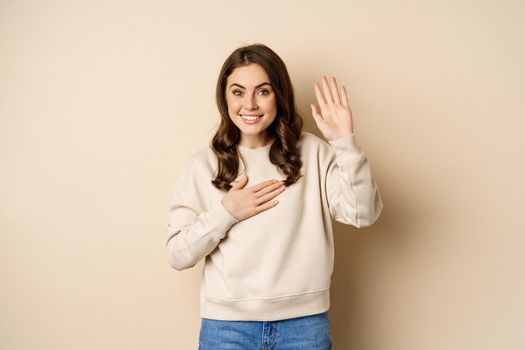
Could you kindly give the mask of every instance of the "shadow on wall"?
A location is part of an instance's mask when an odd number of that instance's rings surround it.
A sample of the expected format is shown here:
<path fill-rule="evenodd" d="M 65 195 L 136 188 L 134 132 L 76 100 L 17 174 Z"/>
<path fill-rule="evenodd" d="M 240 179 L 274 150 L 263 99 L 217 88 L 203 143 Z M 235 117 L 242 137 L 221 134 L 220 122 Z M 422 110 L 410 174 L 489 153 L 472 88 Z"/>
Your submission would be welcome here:
<path fill-rule="evenodd" d="M 389 301 L 396 298 L 385 294 L 402 288 L 392 272 L 399 264 L 403 264 L 413 254 L 418 254 L 414 238 L 411 233 L 414 227 L 424 227 L 424 223 L 417 222 L 425 219 L 424 211 L 431 210 L 439 213 L 438 201 L 433 201 L 429 194 L 415 198 L 408 193 L 396 193 L 396 188 L 389 188 L 381 184 L 389 181 L 382 181 L 384 174 L 389 174 L 388 169 L 383 169 L 377 160 L 373 161 L 369 159 L 374 178 L 378 186 L 384 206 L 378 220 L 370 227 L 358 228 L 334 221 L 335 260 L 332 278 L 329 317 L 335 349 L 373 349 L 378 328 L 377 317 L 387 311 L 378 310 L 379 305 L 389 305 L 391 313 L 397 313 L 394 308 L 401 307 Z M 305 115 L 305 131 L 311 132 L 324 139 Z M 423 189 L 414 189 L 415 193 L 425 193 Z M 392 203 L 391 198 L 396 199 Z"/>

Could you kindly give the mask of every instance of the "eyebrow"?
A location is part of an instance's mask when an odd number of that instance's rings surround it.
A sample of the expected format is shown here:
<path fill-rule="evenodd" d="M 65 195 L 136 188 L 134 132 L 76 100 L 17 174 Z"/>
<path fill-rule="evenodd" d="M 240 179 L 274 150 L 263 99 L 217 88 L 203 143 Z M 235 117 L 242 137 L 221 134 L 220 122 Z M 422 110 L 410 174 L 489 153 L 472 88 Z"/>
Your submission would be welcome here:
<path fill-rule="evenodd" d="M 268 85 L 272 86 L 271 85 L 269 82 L 264 82 L 260 84 L 254 87 L 257 88 L 258 88 L 264 85 Z M 235 85 L 241 88 L 245 89 L 246 88 L 241 85 L 236 83 L 234 83 L 230 85 L 230 88 Z"/>

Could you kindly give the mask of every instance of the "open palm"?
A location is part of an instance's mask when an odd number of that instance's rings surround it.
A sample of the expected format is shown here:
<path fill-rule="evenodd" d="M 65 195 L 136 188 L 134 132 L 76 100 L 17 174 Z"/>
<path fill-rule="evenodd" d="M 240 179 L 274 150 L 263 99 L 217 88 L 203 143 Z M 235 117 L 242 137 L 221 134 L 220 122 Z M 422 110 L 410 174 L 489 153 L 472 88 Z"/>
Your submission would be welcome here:
<path fill-rule="evenodd" d="M 322 93 L 318 81 L 314 85 L 315 95 L 320 108 L 320 113 L 318 107 L 311 103 L 312 115 L 319 129 L 327 140 L 331 141 L 346 137 L 353 133 L 352 113 L 349 107 L 345 86 L 338 87 L 334 76 L 330 80 L 330 84 L 325 76 L 322 76 L 321 81 L 323 91 Z"/>

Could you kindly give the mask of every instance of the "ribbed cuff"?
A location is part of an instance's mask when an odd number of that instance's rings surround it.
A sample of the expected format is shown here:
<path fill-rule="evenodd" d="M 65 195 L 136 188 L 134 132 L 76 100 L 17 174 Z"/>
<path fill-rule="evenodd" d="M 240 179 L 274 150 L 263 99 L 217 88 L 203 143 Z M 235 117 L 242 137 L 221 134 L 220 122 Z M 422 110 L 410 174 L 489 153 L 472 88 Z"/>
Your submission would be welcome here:
<path fill-rule="evenodd" d="M 225 209 L 221 201 L 218 205 L 209 212 L 209 218 L 212 223 L 214 223 L 214 227 L 216 232 L 220 232 L 222 235 L 222 239 L 226 234 L 230 227 L 239 221 L 229 212 Z"/>
<path fill-rule="evenodd" d="M 362 158 L 364 154 L 357 144 L 356 139 L 355 133 L 350 135 L 336 140 L 328 141 L 335 151 L 338 164 L 347 164 Z"/>

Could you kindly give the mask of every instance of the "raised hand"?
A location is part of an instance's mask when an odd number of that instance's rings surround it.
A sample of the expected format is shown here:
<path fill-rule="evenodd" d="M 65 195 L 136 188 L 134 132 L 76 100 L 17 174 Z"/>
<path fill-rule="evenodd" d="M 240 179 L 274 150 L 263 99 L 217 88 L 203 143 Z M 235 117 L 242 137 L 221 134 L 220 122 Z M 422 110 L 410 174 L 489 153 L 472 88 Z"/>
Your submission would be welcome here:
<path fill-rule="evenodd" d="M 331 141 L 346 137 L 353 133 L 352 113 L 349 107 L 346 89 L 342 85 L 338 87 L 334 76 L 330 80 L 330 84 L 325 76 L 321 76 L 321 81 L 323 92 L 322 94 L 318 81 L 314 84 L 314 88 L 317 101 L 320 107 L 320 112 L 315 104 L 311 104 L 312 114 L 315 121 L 319 129 L 327 140 Z"/>

